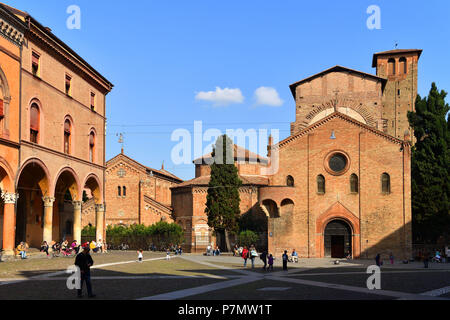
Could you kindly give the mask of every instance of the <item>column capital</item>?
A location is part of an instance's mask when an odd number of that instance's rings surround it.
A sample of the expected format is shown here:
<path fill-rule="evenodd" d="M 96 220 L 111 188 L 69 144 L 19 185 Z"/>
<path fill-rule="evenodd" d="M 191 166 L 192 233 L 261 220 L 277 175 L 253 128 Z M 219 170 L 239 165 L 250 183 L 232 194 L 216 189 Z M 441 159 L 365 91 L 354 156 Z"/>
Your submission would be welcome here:
<path fill-rule="evenodd" d="M 104 212 L 105 210 L 105 204 L 96 204 L 95 207 L 97 212 Z"/>
<path fill-rule="evenodd" d="M 53 207 L 54 201 L 55 203 L 55 199 L 54 197 L 44 196 L 46 197 L 42 197 L 42 199 L 44 203 L 44 207 Z"/>
<path fill-rule="evenodd" d="M 72 204 L 74 208 L 74 210 L 81 210 L 82 206 L 82 202 L 80 201 L 72 201 Z"/>
<path fill-rule="evenodd" d="M 4 203 L 7 204 L 15 204 L 19 198 L 19 194 L 14 193 L 2 192 L 1 193 L 1 198 L 2 198 Z"/>

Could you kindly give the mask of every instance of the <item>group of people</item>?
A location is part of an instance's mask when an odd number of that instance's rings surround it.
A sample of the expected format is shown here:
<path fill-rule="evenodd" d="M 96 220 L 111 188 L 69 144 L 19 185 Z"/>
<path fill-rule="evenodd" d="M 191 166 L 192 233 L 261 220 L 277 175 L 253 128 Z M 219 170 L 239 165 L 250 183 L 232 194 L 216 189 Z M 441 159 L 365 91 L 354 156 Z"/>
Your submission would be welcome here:
<path fill-rule="evenodd" d="M 68 240 L 65 240 L 60 243 L 54 241 L 49 245 L 45 240 L 41 245 L 40 252 L 46 253 L 47 257 L 51 258 L 49 251 L 51 245 L 52 252 L 54 257 L 61 254 L 64 256 L 70 256 L 74 254 L 76 255 L 79 253 L 82 246 L 78 244 L 77 240 L 73 240 L 70 244 Z M 96 252 L 107 253 L 107 246 L 106 242 L 100 239 L 98 242 L 92 241 L 88 243 L 90 250 Z"/>
<path fill-rule="evenodd" d="M 207 248 L 205 255 L 208 256 L 220 256 L 221 254 L 221 252 L 218 246 L 217 246 L 213 249 L 211 245 L 208 245 Z"/>

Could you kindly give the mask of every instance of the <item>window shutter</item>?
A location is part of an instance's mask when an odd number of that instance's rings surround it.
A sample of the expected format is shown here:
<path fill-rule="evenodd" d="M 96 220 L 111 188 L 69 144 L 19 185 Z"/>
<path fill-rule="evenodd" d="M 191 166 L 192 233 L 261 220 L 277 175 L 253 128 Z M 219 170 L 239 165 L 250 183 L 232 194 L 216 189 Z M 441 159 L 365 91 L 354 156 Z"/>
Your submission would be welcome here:
<path fill-rule="evenodd" d="M 3 117 L 4 115 L 4 111 L 3 100 L 0 99 L 0 117 Z"/>
<path fill-rule="evenodd" d="M 91 132 L 90 137 L 89 143 L 92 148 L 94 146 L 95 138 L 93 132 L 92 134 Z"/>
<path fill-rule="evenodd" d="M 34 103 L 31 107 L 30 114 L 30 128 L 35 131 L 39 131 L 39 112 L 38 108 Z"/>
<path fill-rule="evenodd" d="M 70 136 L 70 122 L 67 120 L 66 120 L 64 125 L 64 129 L 65 133 L 69 134 Z"/>
<path fill-rule="evenodd" d="M 95 94 L 93 93 L 91 93 L 91 106 L 95 106 Z"/>
<path fill-rule="evenodd" d="M 37 54 L 33 52 L 32 55 L 32 64 L 37 65 L 39 65 L 39 58 L 40 58 L 38 54 L 37 56 Z"/>

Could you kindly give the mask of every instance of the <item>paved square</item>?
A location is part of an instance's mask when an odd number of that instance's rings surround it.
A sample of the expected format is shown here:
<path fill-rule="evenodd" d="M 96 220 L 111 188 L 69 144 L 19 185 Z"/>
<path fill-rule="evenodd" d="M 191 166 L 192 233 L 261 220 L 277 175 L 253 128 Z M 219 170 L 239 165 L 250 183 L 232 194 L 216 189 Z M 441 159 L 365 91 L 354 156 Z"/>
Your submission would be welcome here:
<path fill-rule="evenodd" d="M 239 257 L 226 256 L 214 257 L 185 254 L 166 261 L 164 253 L 144 253 L 144 263 L 137 262 L 137 254 L 133 252 L 113 252 L 106 254 L 93 254 L 95 264 L 91 273 L 93 287 L 98 299 L 119 300 L 137 299 L 148 300 L 288 300 L 381 300 L 404 299 L 418 300 L 427 299 L 450 299 L 450 264 L 431 264 L 431 269 L 423 269 L 423 265 L 416 263 L 405 265 L 388 265 L 381 268 L 381 290 L 368 290 L 366 284 L 369 275 L 365 272 L 372 261 L 344 261 L 339 265 L 334 265 L 332 260 L 324 259 L 302 259 L 297 263 L 288 265 L 289 271 L 283 271 L 277 260 L 273 271 L 264 271 L 260 260 L 255 260 L 255 268 L 252 270 L 250 261 L 243 268 L 243 260 Z M 68 276 L 65 270 L 74 263 L 74 258 L 56 258 L 52 259 L 34 259 L 0 263 L 0 300 L 29 300 L 37 299 L 60 300 L 76 299 L 76 292 L 67 289 L 66 283 Z"/>

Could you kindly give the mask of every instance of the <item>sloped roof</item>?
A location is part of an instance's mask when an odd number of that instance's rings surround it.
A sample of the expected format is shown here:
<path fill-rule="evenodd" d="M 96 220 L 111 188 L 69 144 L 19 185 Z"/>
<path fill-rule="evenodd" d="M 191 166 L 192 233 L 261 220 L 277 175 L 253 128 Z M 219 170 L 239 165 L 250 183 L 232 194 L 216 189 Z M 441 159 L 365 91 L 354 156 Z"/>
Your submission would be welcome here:
<path fill-rule="evenodd" d="M 126 155 L 122 153 L 121 153 L 106 162 L 106 167 L 108 167 L 113 161 L 117 160 L 122 157 L 123 158 L 133 163 L 137 166 L 144 170 L 153 172 L 155 174 L 173 179 L 174 180 L 178 180 L 178 182 L 182 182 L 184 181 L 180 178 L 171 173 L 164 169 L 160 170 L 154 169 L 146 166 L 133 159 Z"/>
<path fill-rule="evenodd" d="M 268 185 L 269 183 L 268 178 L 264 176 L 250 175 L 238 175 L 241 180 L 243 185 Z M 193 186 L 208 186 L 209 184 L 210 179 L 210 175 L 204 175 L 206 176 L 201 176 L 172 187 L 172 189 Z"/>
<path fill-rule="evenodd" d="M 333 72 L 344 71 L 361 75 L 375 79 L 383 82 L 383 85 L 387 80 L 387 79 L 371 74 L 356 70 L 345 67 L 339 65 L 335 65 L 337 66 L 332 67 L 313 75 L 303 79 L 290 85 L 291 92 L 295 100 L 296 96 L 295 94 L 296 90 L 296 87 L 301 84 L 312 80 L 325 74 Z"/>
<path fill-rule="evenodd" d="M 314 131 L 317 128 L 325 124 L 331 120 L 337 118 L 339 118 L 352 124 L 360 127 L 370 132 L 386 139 L 394 143 L 403 144 L 404 142 L 403 140 L 399 139 L 372 127 L 357 120 L 338 111 L 336 111 L 331 114 L 315 123 L 303 129 L 296 134 L 288 137 L 272 147 L 273 148 L 281 148 L 287 145 L 291 142 Z"/>
<path fill-rule="evenodd" d="M 155 207 L 168 213 L 170 213 L 173 211 L 172 207 L 166 205 L 146 195 L 144 195 L 144 201 L 145 201 L 149 204 Z"/>
<path fill-rule="evenodd" d="M 385 55 L 392 55 L 397 54 L 408 53 L 417 52 L 418 54 L 419 59 L 423 50 L 421 49 L 395 49 L 393 50 L 386 51 L 375 53 L 373 56 L 373 58 L 372 67 L 376 67 L 376 64 L 378 56 Z"/>
<path fill-rule="evenodd" d="M 248 161 L 253 160 L 253 161 L 267 163 L 268 159 L 265 157 L 259 155 L 246 149 L 235 144 L 233 146 L 233 150 L 234 160 L 244 160 Z M 201 160 L 211 159 L 212 157 L 212 152 L 210 153 L 205 155 L 201 157 L 194 160 L 193 163 L 198 164 L 202 162 Z M 237 157 L 242 155 L 243 153 L 245 158 L 246 159 L 239 158 Z"/>

